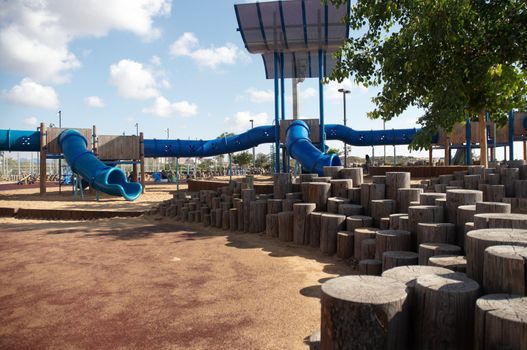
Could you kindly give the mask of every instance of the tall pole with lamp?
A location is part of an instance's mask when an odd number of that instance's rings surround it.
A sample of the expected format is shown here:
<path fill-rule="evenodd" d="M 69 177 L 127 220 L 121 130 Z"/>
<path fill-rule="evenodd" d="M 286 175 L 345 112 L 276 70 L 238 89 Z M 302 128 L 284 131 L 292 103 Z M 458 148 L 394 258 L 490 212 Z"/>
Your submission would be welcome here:
<path fill-rule="evenodd" d="M 61 193 L 62 175 L 62 166 L 61 168 L 62 162 L 61 163 L 62 157 L 59 157 L 58 164 L 59 162 L 59 167 L 58 171 L 59 175 L 59 194 Z M 58 111 L 59 123 L 59 128 L 61 128 L 61 110 Z"/>
<path fill-rule="evenodd" d="M 350 94 L 350 90 L 347 90 L 343 88 L 340 88 L 338 91 L 342 93 L 343 97 L 343 112 L 344 126 L 348 125 L 347 124 L 347 119 L 346 100 L 346 94 Z M 344 143 L 344 167 L 347 167 L 347 145 L 348 144 Z"/>

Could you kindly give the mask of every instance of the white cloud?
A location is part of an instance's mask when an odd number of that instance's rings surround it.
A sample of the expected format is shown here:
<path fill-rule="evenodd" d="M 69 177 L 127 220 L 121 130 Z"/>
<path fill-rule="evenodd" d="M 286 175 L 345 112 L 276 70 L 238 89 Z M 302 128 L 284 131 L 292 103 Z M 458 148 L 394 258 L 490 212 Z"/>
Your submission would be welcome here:
<path fill-rule="evenodd" d="M 365 94 L 368 92 L 368 88 L 361 84 L 352 83 L 350 79 L 346 78 L 340 83 L 333 81 L 329 82 L 325 87 L 326 97 L 331 100 L 342 100 L 342 93 L 337 91 L 341 88 L 343 88 L 351 91 L 352 94 L 356 93 Z"/>
<path fill-rule="evenodd" d="M 151 57 L 150 62 L 152 65 L 159 66 L 161 65 L 161 60 L 159 56 L 155 55 Z"/>
<path fill-rule="evenodd" d="M 144 100 L 159 96 L 159 92 L 157 89 L 157 84 L 153 74 L 140 63 L 127 59 L 123 59 L 116 64 L 112 64 L 110 67 L 110 82 L 118 88 L 118 92 L 120 96 L 133 99 Z"/>
<path fill-rule="evenodd" d="M 266 113 L 261 113 L 253 114 L 248 111 L 242 111 L 236 113 L 234 117 L 229 117 L 225 118 L 224 122 L 228 129 L 228 131 L 237 133 L 246 131 L 251 128 L 251 124 L 250 120 L 254 120 L 254 127 L 258 126 L 267 125 L 270 123 L 270 116 Z"/>
<path fill-rule="evenodd" d="M 69 0 L 27 1 L 3 1 L 0 11 L 0 51 L 2 55 L 0 62 L 0 68 L 7 71 L 28 76 L 35 80 L 56 83 L 63 83 L 69 80 L 71 71 L 81 66 L 80 60 L 69 49 L 70 42 L 80 37 L 102 37 L 112 30 L 118 30 L 131 32 L 146 40 L 154 39 L 160 36 L 160 30 L 153 25 L 153 17 L 170 14 L 171 7 L 170 0 L 140 0 L 130 1 L 114 0 L 77 2 Z"/>
<path fill-rule="evenodd" d="M 300 98 L 303 99 L 307 99 L 315 97 L 317 94 L 317 93 L 316 89 L 309 87 L 311 88 L 307 88 L 304 90 L 300 90 L 299 95 Z"/>
<path fill-rule="evenodd" d="M 231 43 L 227 43 L 223 46 L 217 47 L 212 46 L 208 48 L 201 48 L 199 45 L 199 41 L 195 34 L 190 32 L 185 32 L 183 35 L 170 45 L 169 50 L 170 54 L 174 57 L 186 56 L 194 59 L 199 66 L 212 69 L 216 69 L 219 65 L 227 64 L 231 65 L 244 58 L 244 56 L 237 46 Z"/>
<path fill-rule="evenodd" d="M 36 117 L 32 116 L 24 119 L 24 124 L 29 127 L 33 127 L 37 125 L 38 123 L 38 121 Z"/>
<path fill-rule="evenodd" d="M 86 97 L 84 100 L 86 104 L 87 105 L 94 108 L 102 108 L 105 106 L 104 102 L 100 97 L 96 96 L 88 96 L 90 97 Z"/>
<path fill-rule="evenodd" d="M 175 114 L 183 117 L 187 117 L 192 116 L 197 114 L 197 105 L 187 101 L 171 102 L 163 96 L 158 96 L 151 107 L 144 108 L 142 112 L 156 115 L 162 117 L 167 117 Z"/>
<path fill-rule="evenodd" d="M 41 85 L 29 78 L 24 78 L 19 84 L 14 86 L 8 91 L 3 91 L 2 95 L 4 98 L 13 103 L 23 105 L 51 109 L 57 109 L 59 105 L 58 97 L 53 87 Z"/>
<path fill-rule="evenodd" d="M 259 90 L 254 88 L 250 88 L 246 90 L 247 95 L 248 95 L 251 102 L 259 103 L 270 102 L 274 100 L 274 92 L 271 90 Z"/>

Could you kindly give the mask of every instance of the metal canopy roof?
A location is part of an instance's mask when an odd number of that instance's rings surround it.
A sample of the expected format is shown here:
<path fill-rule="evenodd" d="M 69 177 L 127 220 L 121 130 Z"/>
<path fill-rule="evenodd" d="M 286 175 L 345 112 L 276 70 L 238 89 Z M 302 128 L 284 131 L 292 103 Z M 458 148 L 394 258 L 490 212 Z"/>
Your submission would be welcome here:
<path fill-rule="evenodd" d="M 322 4 L 320 0 L 288 0 L 284 1 L 260 2 L 234 5 L 240 32 L 246 48 L 251 53 L 259 53 L 263 55 L 267 78 L 273 78 L 273 56 L 274 52 L 285 53 L 284 77 L 293 78 L 318 77 L 318 50 L 326 51 L 326 71 L 332 68 L 335 64 L 332 54 L 337 51 L 349 35 L 349 27 L 341 20 L 349 13 L 350 2 L 337 8 L 329 4 Z"/>

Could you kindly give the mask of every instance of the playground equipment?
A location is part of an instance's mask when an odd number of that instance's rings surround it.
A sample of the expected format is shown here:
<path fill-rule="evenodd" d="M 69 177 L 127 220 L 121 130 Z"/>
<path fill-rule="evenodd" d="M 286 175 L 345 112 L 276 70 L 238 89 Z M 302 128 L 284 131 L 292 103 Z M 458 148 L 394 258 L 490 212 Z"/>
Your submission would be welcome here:
<path fill-rule="evenodd" d="M 134 182 L 128 182 L 126 174 L 119 168 L 108 166 L 95 157 L 93 153 L 87 149 L 88 143 L 85 137 L 80 132 L 70 129 L 61 133 L 59 137 L 59 143 L 63 151 L 66 160 L 70 166 L 73 172 L 80 175 L 89 182 L 90 187 L 108 194 L 116 196 L 121 196 L 128 200 L 132 201 L 139 197 L 142 191 L 141 184 Z"/>

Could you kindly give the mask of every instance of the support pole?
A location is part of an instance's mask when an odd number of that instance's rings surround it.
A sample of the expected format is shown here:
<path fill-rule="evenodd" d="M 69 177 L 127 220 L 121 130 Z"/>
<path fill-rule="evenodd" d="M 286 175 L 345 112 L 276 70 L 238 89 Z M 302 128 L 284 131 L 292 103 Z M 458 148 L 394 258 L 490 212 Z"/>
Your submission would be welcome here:
<path fill-rule="evenodd" d="M 280 133 L 279 110 L 279 98 L 278 69 L 278 54 L 276 51 L 274 54 L 274 91 L 275 113 L 275 117 L 274 122 L 275 120 L 275 172 L 280 174 Z"/>
<path fill-rule="evenodd" d="M 179 169 L 179 158 L 176 158 L 176 189 L 178 193 L 179 191 L 180 178 Z"/>
<path fill-rule="evenodd" d="M 514 112 L 511 110 L 509 113 L 508 122 L 508 126 L 509 126 L 508 130 L 509 142 L 509 160 L 514 160 Z"/>
<path fill-rule="evenodd" d="M 42 195 L 46 193 L 46 181 L 47 177 L 46 162 L 46 128 L 44 123 L 40 123 L 40 178 L 40 194 Z"/>
<path fill-rule="evenodd" d="M 466 119 L 466 146 L 465 161 L 465 165 L 471 165 L 471 142 L 472 144 L 471 137 L 471 124 L 470 117 Z"/>
<path fill-rule="evenodd" d="M 433 166 L 433 150 L 432 146 L 430 146 L 429 151 L 429 166 Z"/>
<path fill-rule="evenodd" d="M 319 68 L 319 108 L 320 140 L 320 148 L 323 153 L 325 153 L 325 136 L 324 107 L 324 91 L 323 80 L 325 76 L 324 67 L 324 60 L 325 56 L 323 50 L 318 50 Z"/>
<path fill-rule="evenodd" d="M 450 138 L 448 134 L 446 134 L 444 149 L 445 153 L 444 156 L 444 160 L 445 166 L 451 165 L 450 164 Z"/>
<path fill-rule="evenodd" d="M 139 135 L 139 139 L 140 161 L 141 181 L 142 189 L 142 193 L 145 193 L 145 167 L 144 146 L 144 135 L 142 131 Z"/>
<path fill-rule="evenodd" d="M 523 158 L 526 162 L 527 160 L 527 141 L 525 140 L 523 140 Z"/>
<path fill-rule="evenodd" d="M 281 119 L 283 122 L 286 118 L 285 117 L 285 99 L 284 64 L 284 54 L 280 52 L 280 99 Z M 285 146 L 282 151 L 282 163 L 283 161 L 282 167 L 284 170 L 284 172 L 289 172 L 289 163 L 288 159 L 289 157 L 286 151 Z"/>

